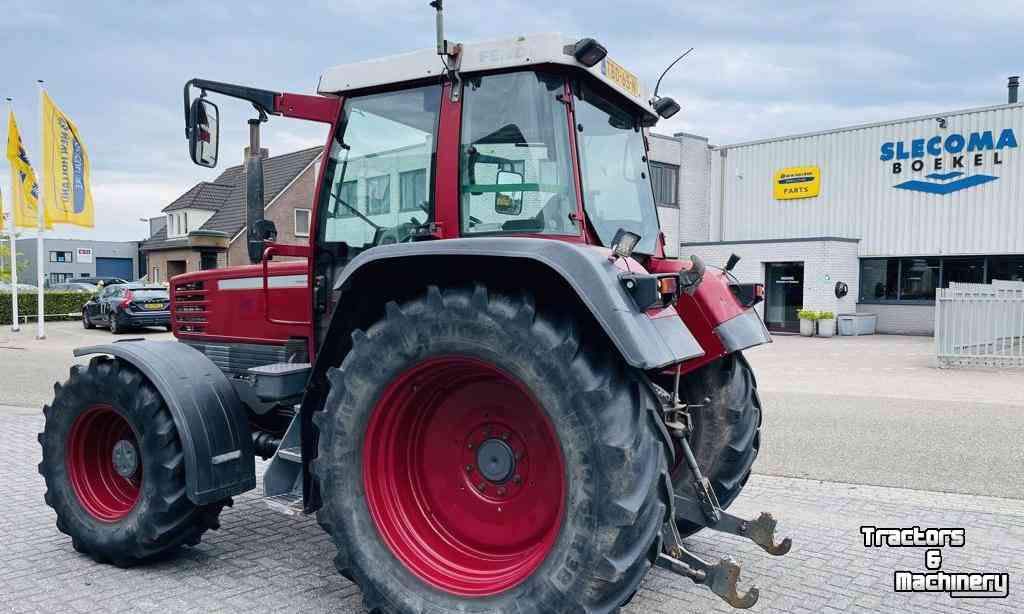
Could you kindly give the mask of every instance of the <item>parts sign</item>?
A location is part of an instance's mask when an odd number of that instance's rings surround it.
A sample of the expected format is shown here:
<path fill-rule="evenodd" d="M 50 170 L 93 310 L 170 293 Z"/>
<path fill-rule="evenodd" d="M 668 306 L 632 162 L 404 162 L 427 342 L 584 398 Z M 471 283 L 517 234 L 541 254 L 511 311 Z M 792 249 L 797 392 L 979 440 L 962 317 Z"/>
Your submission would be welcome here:
<path fill-rule="evenodd" d="M 774 199 L 779 200 L 788 200 L 815 197 L 819 195 L 820 187 L 820 168 L 816 166 L 783 168 L 775 173 L 773 182 L 774 190 Z"/>

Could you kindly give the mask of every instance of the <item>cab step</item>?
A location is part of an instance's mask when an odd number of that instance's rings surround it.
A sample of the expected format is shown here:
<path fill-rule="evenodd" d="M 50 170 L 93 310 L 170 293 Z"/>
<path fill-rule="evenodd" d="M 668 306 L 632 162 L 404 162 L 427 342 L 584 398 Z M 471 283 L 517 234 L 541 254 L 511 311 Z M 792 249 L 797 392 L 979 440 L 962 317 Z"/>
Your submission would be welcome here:
<path fill-rule="evenodd" d="M 266 496 L 263 500 L 270 509 L 283 514 L 293 516 L 303 515 L 303 499 L 301 495 L 291 492 L 267 497 Z"/>

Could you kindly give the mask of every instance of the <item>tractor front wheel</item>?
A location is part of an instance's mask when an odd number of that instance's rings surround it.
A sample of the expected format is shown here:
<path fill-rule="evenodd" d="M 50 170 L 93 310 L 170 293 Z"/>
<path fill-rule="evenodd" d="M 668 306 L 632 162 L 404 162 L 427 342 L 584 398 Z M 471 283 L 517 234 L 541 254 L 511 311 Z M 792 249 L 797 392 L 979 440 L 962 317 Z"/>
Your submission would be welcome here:
<path fill-rule="evenodd" d="M 474 288 L 429 289 L 423 296 L 400 305 L 389 302 L 384 319 L 353 335 L 353 346 L 340 367 L 330 372 L 331 389 L 323 411 L 314 416 L 321 434 L 314 469 L 324 500 L 317 519 L 336 543 L 338 571 L 361 587 L 368 611 L 385 613 L 470 611 L 477 612 L 614 613 L 635 592 L 656 556 L 668 507 L 668 455 L 658 424 L 656 396 L 593 331 L 582 332 L 579 321 L 537 309 L 531 296 L 494 293 L 479 285 Z"/>
<path fill-rule="evenodd" d="M 100 562 L 126 566 L 183 544 L 196 545 L 206 530 L 218 528 L 218 514 L 229 501 L 196 507 L 185 495 L 185 475 L 181 440 L 167 406 L 152 384 L 135 368 L 120 360 L 101 356 L 93 358 L 88 365 L 73 365 L 68 382 L 56 385 L 54 402 L 44 408 L 45 426 L 38 438 L 43 450 L 39 471 L 46 481 L 45 503 L 57 512 L 56 528 L 71 537 L 74 548 Z"/>

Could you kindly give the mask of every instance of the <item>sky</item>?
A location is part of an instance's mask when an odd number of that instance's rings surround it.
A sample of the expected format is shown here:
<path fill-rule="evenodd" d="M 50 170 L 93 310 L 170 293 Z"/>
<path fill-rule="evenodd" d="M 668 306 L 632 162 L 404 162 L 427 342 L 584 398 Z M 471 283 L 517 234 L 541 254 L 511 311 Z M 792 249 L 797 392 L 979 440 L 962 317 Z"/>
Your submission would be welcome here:
<path fill-rule="evenodd" d="M 660 90 L 680 102 L 683 111 L 654 129 L 665 134 L 681 131 L 707 136 L 716 145 L 1006 102 L 1006 76 L 1024 73 L 1020 32 L 1024 30 L 1024 2 L 875 1 L 839 2 L 700 2 L 664 0 L 659 2 L 495 0 L 446 0 L 446 31 L 450 40 L 469 41 L 551 31 L 599 39 L 610 55 L 651 87 L 664 67 L 690 46 L 696 49 L 665 77 Z M 40 156 L 37 79 L 43 79 L 51 97 L 77 124 L 91 160 L 96 229 L 61 226 L 51 236 L 105 240 L 139 240 L 149 232 L 145 221 L 198 181 L 213 179 L 219 172 L 192 165 L 184 138 L 182 88 L 187 79 L 199 77 L 281 91 L 312 93 L 322 70 L 330 66 L 434 46 L 434 15 L 426 0 L 291 0 L 287 2 L 165 2 L 0 0 L 0 98 L 11 97 L 30 158 L 36 166 Z M 221 116 L 220 169 L 241 162 L 251 106 L 219 97 Z M 324 143 L 324 126 L 274 117 L 262 133 L 272 155 Z M 9 170 L 5 159 L 0 160 L 0 191 L 9 192 Z M 2 121 L 0 137 L 6 144 L 6 120 Z"/>

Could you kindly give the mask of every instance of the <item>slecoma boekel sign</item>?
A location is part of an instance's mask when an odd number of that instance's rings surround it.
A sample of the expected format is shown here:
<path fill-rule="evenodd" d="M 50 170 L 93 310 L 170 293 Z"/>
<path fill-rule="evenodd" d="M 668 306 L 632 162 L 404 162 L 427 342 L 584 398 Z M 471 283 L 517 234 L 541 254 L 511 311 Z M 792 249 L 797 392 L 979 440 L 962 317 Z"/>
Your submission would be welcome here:
<path fill-rule="evenodd" d="M 1013 129 L 1007 128 L 1000 131 L 997 136 L 994 131 L 972 132 L 968 134 L 953 133 L 909 140 L 883 143 L 880 148 L 880 160 L 891 164 L 892 175 L 901 175 L 906 172 L 928 172 L 923 179 L 914 179 L 897 184 L 894 188 L 943 195 L 997 180 L 997 176 L 985 174 L 966 174 L 969 169 L 983 166 L 987 162 L 995 166 L 1003 164 L 1005 150 L 1017 149 L 1018 142 Z"/>

